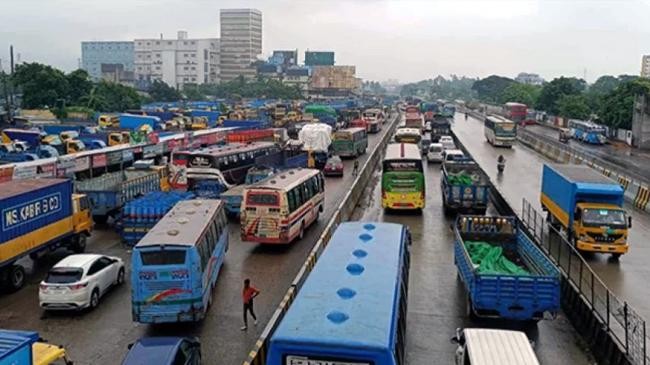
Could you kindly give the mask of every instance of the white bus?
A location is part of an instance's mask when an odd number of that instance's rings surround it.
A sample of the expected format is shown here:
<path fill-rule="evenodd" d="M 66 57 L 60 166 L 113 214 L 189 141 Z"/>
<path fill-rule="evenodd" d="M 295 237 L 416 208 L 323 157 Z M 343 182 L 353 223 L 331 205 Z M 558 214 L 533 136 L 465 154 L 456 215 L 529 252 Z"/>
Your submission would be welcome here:
<path fill-rule="evenodd" d="M 516 123 L 503 117 L 494 115 L 488 115 L 484 122 L 484 133 L 487 141 L 494 146 L 499 146 L 511 148 L 514 144 L 516 140 Z"/>
<path fill-rule="evenodd" d="M 260 181 L 244 189 L 240 213 L 241 219 L 241 237 L 243 241 L 248 241 L 279 244 L 292 242 L 296 238 L 302 239 L 308 226 L 315 222 L 324 210 L 324 179 L 322 173 L 315 169 L 304 169 L 298 168 L 285 171 Z"/>

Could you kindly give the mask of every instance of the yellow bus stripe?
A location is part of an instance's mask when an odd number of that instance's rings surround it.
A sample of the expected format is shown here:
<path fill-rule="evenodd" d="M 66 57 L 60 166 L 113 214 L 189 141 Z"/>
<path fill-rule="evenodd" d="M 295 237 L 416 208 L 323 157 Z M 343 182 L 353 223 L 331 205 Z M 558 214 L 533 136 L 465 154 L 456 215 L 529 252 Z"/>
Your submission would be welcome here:
<path fill-rule="evenodd" d="M 547 196 L 543 192 L 541 195 L 541 204 L 559 221 L 566 227 L 568 227 L 569 214 L 561 208 Z"/>
<path fill-rule="evenodd" d="M 0 244 L 0 263 L 14 258 L 42 245 L 56 238 L 72 232 L 73 228 L 73 221 L 72 216 L 70 216 L 29 233 Z"/>

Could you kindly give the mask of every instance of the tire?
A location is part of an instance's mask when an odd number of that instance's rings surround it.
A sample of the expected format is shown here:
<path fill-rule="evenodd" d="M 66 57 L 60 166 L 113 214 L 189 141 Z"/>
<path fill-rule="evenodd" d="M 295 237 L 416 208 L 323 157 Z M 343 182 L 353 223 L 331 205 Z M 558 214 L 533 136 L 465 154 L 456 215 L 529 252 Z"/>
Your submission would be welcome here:
<path fill-rule="evenodd" d="M 623 254 L 619 253 L 613 253 L 612 256 L 612 260 L 617 261 L 619 261 L 620 257 Z"/>
<path fill-rule="evenodd" d="M 96 309 L 98 307 L 99 303 L 99 291 L 96 287 L 92 292 L 89 304 L 89 308 L 92 310 Z"/>
<path fill-rule="evenodd" d="M 123 284 L 125 280 L 125 272 L 124 268 L 121 268 L 118 273 L 116 280 L 116 285 L 118 285 L 118 286 Z"/>
<path fill-rule="evenodd" d="M 101 215 L 103 216 L 96 215 L 98 216 L 93 216 L 93 218 L 94 222 L 100 224 L 104 224 L 107 222 L 108 218 L 108 216 L 106 215 Z"/>
<path fill-rule="evenodd" d="M 24 286 L 25 282 L 25 272 L 23 267 L 19 265 L 14 264 L 9 267 L 7 272 L 6 283 L 9 290 L 13 292 L 18 290 Z"/>
<path fill-rule="evenodd" d="M 76 238 L 70 248 L 75 253 L 80 254 L 78 253 L 82 253 L 85 251 L 86 247 L 87 238 L 86 238 L 85 234 L 81 233 Z"/>
<path fill-rule="evenodd" d="M 304 238 L 304 221 L 303 223 L 302 221 L 301 226 L 299 234 L 298 239 L 301 240 Z"/>

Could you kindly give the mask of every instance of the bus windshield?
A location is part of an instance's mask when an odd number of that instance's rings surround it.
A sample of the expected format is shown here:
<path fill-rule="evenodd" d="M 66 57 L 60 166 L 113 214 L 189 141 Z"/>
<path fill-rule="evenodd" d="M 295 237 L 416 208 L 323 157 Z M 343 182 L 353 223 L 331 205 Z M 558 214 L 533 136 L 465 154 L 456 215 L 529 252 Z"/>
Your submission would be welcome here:
<path fill-rule="evenodd" d="M 180 265 L 185 263 L 186 255 L 186 250 L 168 249 L 161 249 L 160 250 L 148 251 L 144 251 L 140 252 L 141 259 L 144 266 L 163 265 Z"/>
<path fill-rule="evenodd" d="M 384 161 L 383 166 L 384 172 L 422 172 L 422 161 L 406 161 L 400 160 L 402 161 Z"/>
<path fill-rule="evenodd" d="M 279 206 L 279 196 L 275 193 L 269 193 L 253 192 L 247 195 L 247 205 L 251 205 Z"/>
<path fill-rule="evenodd" d="M 495 133 L 497 136 L 508 137 L 514 137 L 516 132 L 514 123 L 497 123 L 499 124 L 495 124 L 494 131 L 495 129 Z"/>

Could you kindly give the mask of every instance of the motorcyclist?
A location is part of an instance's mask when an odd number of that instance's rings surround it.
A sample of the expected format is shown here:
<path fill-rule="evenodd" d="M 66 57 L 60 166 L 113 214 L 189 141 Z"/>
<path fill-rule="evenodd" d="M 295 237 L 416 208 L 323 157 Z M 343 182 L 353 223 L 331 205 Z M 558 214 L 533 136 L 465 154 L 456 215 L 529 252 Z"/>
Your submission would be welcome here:
<path fill-rule="evenodd" d="M 502 156 L 504 155 L 499 155 L 497 161 L 497 168 L 499 173 L 503 172 L 505 165 L 506 159 Z"/>
<path fill-rule="evenodd" d="M 468 114 L 469 113 L 465 112 L 465 120 L 469 119 L 468 118 Z"/>

